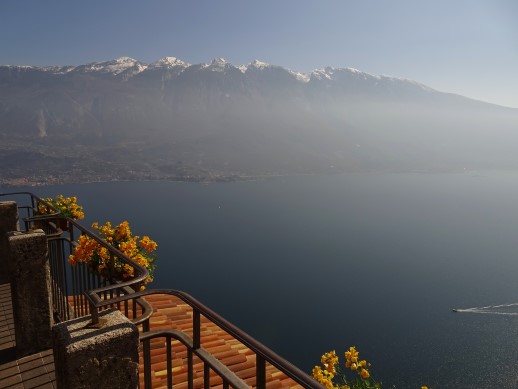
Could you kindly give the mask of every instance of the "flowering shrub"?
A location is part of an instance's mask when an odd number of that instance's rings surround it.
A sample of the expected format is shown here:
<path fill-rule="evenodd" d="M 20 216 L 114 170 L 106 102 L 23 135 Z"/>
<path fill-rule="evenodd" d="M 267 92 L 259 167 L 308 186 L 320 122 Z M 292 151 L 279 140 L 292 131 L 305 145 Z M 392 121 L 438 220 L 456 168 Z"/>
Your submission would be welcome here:
<path fill-rule="evenodd" d="M 128 221 L 124 221 L 114 228 L 109 221 L 101 226 L 96 222 L 92 224 L 92 228 L 96 230 L 99 236 L 109 244 L 116 248 L 138 264 L 148 269 L 150 274 L 145 281 L 146 284 L 153 280 L 153 272 L 155 268 L 155 258 L 153 254 L 157 247 L 157 243 L 146 236 L 141 237 L 136 235 L 132 235 Z M 112 281 L 117 280 L 125 281 L 134 278 L 134 268 L 130 265 L 126 264 L 116 257 L 111 257 L 108 249 L 86 235 L 81 235 L 73 254 L 69 255 L 69 262 L 74 266 L 78 263 L 85 263 L 90 271 Z"/>
<path fill-rule="evenodd" d="M 77 204 L 77 197 L 66 197 L 66 199 L 63 195 L 59 195 L 54 198 L 44 198 L 42 199 L 57 210 L 58 210 L 61 216 L 67 217 L 71 218 L 75 220 L 80 220 L 84 218 L 84 214 L 82 206 Z M 43 215 L 55 213 L 51 209 L 44 204 L 39 203 L 37 207 L 38 213 Z"/>
<path fill-rule="evenodd" d="M 357 373 L 355 380 L 348 380 L 345 374 L 338 365 L 339 359 L 334 350 L 326 353 L 321 358 L 321 363 L 323 367 L 315 366 L 312 372 L 313 378 L 329 389 L 381 389 L 381 384 L 372 379 L 369 370 L 366 368 L 371 366 L 366 360 L 359 360 L 359 353 L 354 346 L 349 348 L 345 353 L 346 361 L 344 367 Z"/>
<path fill-rule="evenodd" d="M 322 355 L 321 360 L 322 367 L 318 366 L 313 367 L 312 375 L 314 379 L 329 389 L 381 389 L 381 383 L 376 382 L 372 377 L 368 369 L 371 365 L 365 360 L 359 360 L 359 353 L 353 345 L 345 354 L 346 361 L 344 367 L 349 371 L 355 372 L 355 378 L 351 380 L 348 379 L 344 371 L 342 371 L 338 365 L 339 359 L 334 350 L 326 353 Z M 425 386 L 422 386 L 421 389 L 429 389 Z"/>

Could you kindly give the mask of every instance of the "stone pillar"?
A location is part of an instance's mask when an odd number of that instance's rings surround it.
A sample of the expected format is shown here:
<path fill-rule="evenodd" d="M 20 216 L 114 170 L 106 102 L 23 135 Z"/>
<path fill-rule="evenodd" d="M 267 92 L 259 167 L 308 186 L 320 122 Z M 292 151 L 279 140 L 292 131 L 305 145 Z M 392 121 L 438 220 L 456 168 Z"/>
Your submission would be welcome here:
<path fill-rule="evenodd" d="M 87 389 L 138 388 L 138 373 L 139 365 L 138 361 L 139 335 L 138 328 L 118 310 L 111 309 L 100 312 L 99 325 L 91 326 L 91 319 L 88 315 L 55 325 L 53 329 L 54 358 L 57 389 L 80 388 Z"/>
<path fill-rule="evenodd" d="M 8 281 L 8 243 L 6 233 L 12 231 L 18 231 L 19 227 L 18 210 L 16 202 L 12 201 L 2 201 L 0 204 L 0 281 Z"/>
<path fill-rule="evenodd" d="M 9 248 L 9 271 L 11 287 L 16 344 L 16 352 L 18 357 L 36 353 L 51 348 L 51 330 L 53 323 L 53 313 L 51 297 L 50 271 L 46 236 L 42 230 L 35 230 L 28 232 L 11 232 L 7 233 Z"/>

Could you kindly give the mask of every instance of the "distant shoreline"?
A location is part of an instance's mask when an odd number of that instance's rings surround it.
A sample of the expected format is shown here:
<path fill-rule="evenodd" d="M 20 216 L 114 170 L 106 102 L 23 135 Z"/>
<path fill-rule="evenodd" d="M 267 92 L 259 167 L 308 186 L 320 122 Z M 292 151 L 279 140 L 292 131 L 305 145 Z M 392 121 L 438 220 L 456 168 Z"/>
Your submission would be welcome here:
<path fill-rule="evenodd" d="M 59 178 L 52 176 L 45 178 L 38 179 L 34 178 L 0 178 L 0 189 L 6 189 L 14 187 L 41 187 L 57 185 L 85 184 L 115 182 L 156 182 L 160 181 L 169 182 L 195 183 L 205 185 L 220 183 L 226 183 L 255 181 L 278 177 L 314 176 L 319 175 L 354 174 L 447 174 L 473 173 L 487 171 L 517 172 L 518 169 L 506 168 L 508 169 L 485 169 L 481 168 L 475 169 L 451 169 L 421 169 L 417 170 L 403 169 L 391 169 L 375 170 L 359 169 L 343 170 L 332 172 L 304 173 L 277 173 L 257 175 L 238 175 L 234 174 L 226 176 L 224 175 L 209 179 L 205 177 L 173 178 L 175 177 L 148 177 L 118 178 L 110 177 L 94 179 L 84 178 L 85 179 L 71 178 Z"/>

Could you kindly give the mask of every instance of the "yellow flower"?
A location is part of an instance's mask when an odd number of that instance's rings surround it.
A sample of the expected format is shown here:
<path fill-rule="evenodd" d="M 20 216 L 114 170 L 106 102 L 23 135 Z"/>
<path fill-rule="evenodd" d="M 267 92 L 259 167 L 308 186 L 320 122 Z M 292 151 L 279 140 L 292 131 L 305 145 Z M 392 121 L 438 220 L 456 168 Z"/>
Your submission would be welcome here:
<path fill-rule="evenodd" d="M 130 230 L 128 221 L 124 221 L 116 227 L 116 234 L 115 236 L 117 240 L 121 240 L 126 239 L 131 236 L 131 232 Z"/>
<path fill-rule="evenodd" d="M 72 218 L 78 220 L 84 218 L 84 214 L 81 206 L 77 204 L 77 197 L 74 196 L 66 198 L 62 195 L 59 195 L 54 198 L 47 198 L 41 199 L 54 208 L 63 216 Z M 46 206 L 42 204 L 38 204 L 38 212 L 41 214 L 51 214 L 55 212 Z"/>
<path fill-rule="evenodd" d="M 362 378 L 367 379 L 370 377 L 370 374 L 367 369 L 362 369 L 360 374 Z"/>
<path fill-rule="evenodd" d="M 98 250 L 97 254 L 104 262 L 110 260 L 110 254 L 107 248 L 103 247 L 99 247 Z"/>
<path fill-rule="evenodd" d="M 75 259 L 74 255 L 69 255 L 69 263 L 73 266 L 74 266 L 78 263 L 75 260 Z"/>
<path fill-rule="evenodd" d="M 353 362 L 357 362 L 359 353 L 354 346 L 351 346 L 347 352 L 345 352 L 345 356 L 347 360 L 351 360 Z"/>
<path fill-rule="evenodd" d="M 123 278 L 126 279 L 130 279 L 134 277 L 134 270 L 133 266 L 127 265 L 129 264 L 124 264 L 123 269 Z"/>
<path fill-rule="evenodd" d="M 146 253 L 150 253 L 156 250 L 157 248 L 157 243 L 149 238 L 148 236 L 143 236 L 140 242 L 139 241 L 139 246 L 143 248 L 148 252 Z"/>
<path fill-rule="evenodd" d="M 335 388 L 331 380 L 325 379 L 321 382 L 327 389 L 333 389 Z"/>
<path fill-rule="evenodd" d="M 320 381 L 322 378 L 323 380 L 323 374 L 322 370 L 319 366 L 315 366 L 312 371 L 312 375 L 315 380 Z"/>
<path fill-rule="evenodd" d="M 153 281 L 153 274 L 155 258 L 148 254 L 158 247 L 156 243 L 146 236 L 142 239 L 143 243 L 139 243 L 139 236 L 132 236 L 128 221 L 124 221 L 115 227 L 109 222 L 101 225 L 97 222 L 92 223 L 92 228 L 97 231 L 99 236 L 112 246 L 118 249 L 135 263 L 147 268 L 150 274 L 143 282 L 145 284 Z M 73 254 L 69 256 L 69 262 L 73 265 L 80 262 L 85 263 L 91 271 L 119 279 L 125 280 L 129 280 L 135 277 L 133 265 L 124 263 L 114 255 L 110 254 L 110 250 L 86 235 L 81 235 L 75 248 Z"/>
<path fill-rule="evenodd" d="M 336 374 L 336 371 L 335 366 L 338 362 L 338 358 L 335 351 L 334 350 L 324 354 L 321 358 L 321 362 L 322 364 L 329 373 Z"/>

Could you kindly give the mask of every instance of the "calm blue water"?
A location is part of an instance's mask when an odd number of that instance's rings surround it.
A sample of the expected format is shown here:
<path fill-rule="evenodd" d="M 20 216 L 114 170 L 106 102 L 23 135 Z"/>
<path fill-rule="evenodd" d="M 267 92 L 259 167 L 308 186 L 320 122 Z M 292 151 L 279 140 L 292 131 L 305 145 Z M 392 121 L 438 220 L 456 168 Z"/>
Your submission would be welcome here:
<path fill-rule="evenodd" d="M 101 183 L 30 188 L 38 195 L 77 195 L 88 213 L 86 223 L 129 220 L 135 232 L 148 234 L 159 243 L 159 261 L 154 286 L 177 288 L 187 291 L 309 373 L 324 352 L 334 348 L 342 356 L 347 346 L 356 345 L 362 357 L 372 362 L 372 376 L 382 380 L 387 388 L 394 384 L 399 388 L 417 388 L 424 384 L 434 388 L 516 388 L 518 384 L 518 316 L 451 313 L 451 307 L 468 307 L 518 302 L 518 173 L 489 173 L 455 174 L 379 174 L 278 178 L 261 181 L 204 185 L 188 183 L 154 182 Z"/>

